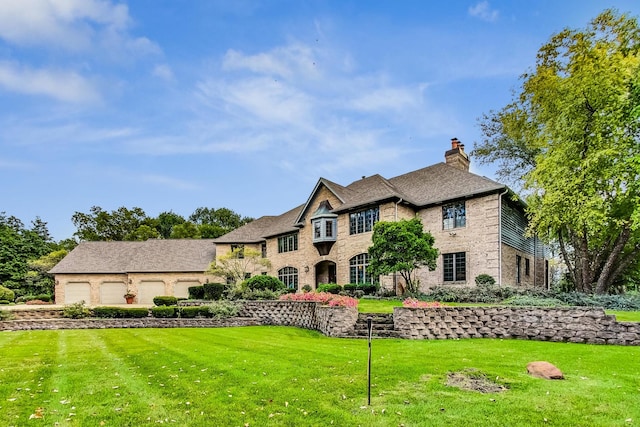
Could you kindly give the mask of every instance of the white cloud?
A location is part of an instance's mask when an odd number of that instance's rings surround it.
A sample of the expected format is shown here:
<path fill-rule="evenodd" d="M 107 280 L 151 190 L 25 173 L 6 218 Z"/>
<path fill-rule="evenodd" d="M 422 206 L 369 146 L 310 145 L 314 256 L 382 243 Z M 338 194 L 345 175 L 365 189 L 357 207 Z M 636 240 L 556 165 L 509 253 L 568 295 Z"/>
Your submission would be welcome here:
<path fill-rule="evenodd" d="M 310 47 L 300 43 L 294 43 L 287 46 L 274 49 L 268 52 L 261 53 L 254 55 L 246 55 L 240 52 L 233 50 L 229 50 L 223 59 L 223 70 L 248 70 L 258 74 L 288 78 L 303 75 L 307 78 L 319 74 L 317 52 L 313 51 Z"/>
<path fill-rule="evenodd" d="M 468 12 L 471 16 L 476 17 L 482 20 L 489 22 L 494 22 L 498 19 L 499 15 L 498 11 L 494 9 L 492 10 L 487 0 L 477 3 L 475 6 L 469 7 Z"/>
<path fill-rule="evenodd" d="M 170 67 L 166 64 L 159 64 L 154 67 L 154 68 L 152 72 L 152 75 L 159 78 L 164 80 L 169 81 L 173 80 L 174 76 L 171 67 Z"/>
<path fill-rule="evenodd" d="M 409 108 L 415 108 L 419 106 L 421 95 L 419 89 L 413 90 L 402 88 L 373 88 L 371 91 L 359 94 L 352 100 L 351 107 L 359 111 L 369 112 L 394 110 L 399 111 Z"/>
<path fill-rule="evenodd" d="M 96 102 L 100 100 L 100 94 L 90 81 L 73 71 L 42 69 L 34 69 L 8 62 L 0 62 L 0 87 L 13 92 L 34 95 L 44 95 L 60 101 L 83 104 Z"/>
<path fill-rule="evenodd" d="M 22 0 L 18 1 L 0 1 L 0 37 L 10 43 L 20 46 L 56 47 L 71 51 L 89 51 L 96 47 L 111 49 L 106 53 L 112 55 L 116 52 L 128 53 L 133 52 L 145 54 L 160 51 L 156 45 L 144 37 L 138 38 L 132 37 L 126 32 L 132 21 L 126 4 L 114 4 L 106 0 Z"/>

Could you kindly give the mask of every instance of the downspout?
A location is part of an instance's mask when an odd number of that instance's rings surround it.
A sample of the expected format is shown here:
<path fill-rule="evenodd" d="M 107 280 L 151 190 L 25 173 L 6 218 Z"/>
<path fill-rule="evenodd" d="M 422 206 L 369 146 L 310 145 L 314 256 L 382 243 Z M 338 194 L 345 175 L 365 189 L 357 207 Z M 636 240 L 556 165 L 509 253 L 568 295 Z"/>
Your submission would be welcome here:
<path fill-rule="evenodd" d="M 498 246 L 499 252 L 499 266 L 498 282 L 501 287 L 502 285 L 502 196 L 508 193 L 508 189 L 505 188 L 504 192 L 499 195 L 498 211 L 499 215 L 498 242 L 499 248 Z"/>

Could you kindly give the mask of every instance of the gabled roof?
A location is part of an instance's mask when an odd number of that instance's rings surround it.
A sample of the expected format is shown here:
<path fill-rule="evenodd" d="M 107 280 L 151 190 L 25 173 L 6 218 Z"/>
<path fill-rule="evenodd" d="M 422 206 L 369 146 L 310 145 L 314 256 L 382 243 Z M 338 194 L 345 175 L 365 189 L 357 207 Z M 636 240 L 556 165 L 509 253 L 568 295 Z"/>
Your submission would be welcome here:
<path fill-rule="evenodd" d="M 106 273 L 180 272 L 204 272 L 215 258 L 215 245 L 212 239 L 177 239 L 159 240 L 153 239 L 139 242 L 120 241 L 98 242 L 82 242 L 54 267 L 49 272 L 53 274 Z"/>
<path fill-rule="evenodd" d="M 296 231 L 303 225 L 304 219 L 316 194 L 322 185 L 330 191 L 342 202 L 339 206 L 334 206 L 333 213 L 340 213 L 391 200 L 403 201 L 417 209 L 454 200 L 479 196 L 509 189 L 505 185 L 445 163 L 438 163 L 433 165 L 389 179 L 376 174 L 353 182 L 345 187 L 324 178 L 320 178 L 305 204 L 278 216 L 262 217 L 215 240 L 216 243 L 257 243 L 274 236 Z"/>
<path fill-rule="evenodd" d="M 398 176 L 389 180 L 392 185 L 407 196 L 407 200 L 419 207 L 423 207 L 451 200 L 471 197 L 507 189 L 504 185 L 485 177 L 474 174 L 444 163 L 437 164 Z"/>

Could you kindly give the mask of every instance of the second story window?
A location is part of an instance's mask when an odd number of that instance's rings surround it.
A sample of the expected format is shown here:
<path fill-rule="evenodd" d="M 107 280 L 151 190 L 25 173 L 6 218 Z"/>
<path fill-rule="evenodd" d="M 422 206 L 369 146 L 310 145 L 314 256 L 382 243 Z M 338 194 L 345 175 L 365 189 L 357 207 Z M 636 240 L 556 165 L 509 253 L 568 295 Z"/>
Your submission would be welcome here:
<path fill-rule="evenodd" d="M 443 226 L 443 230 L 458 228 L 466 226 L 466 212 L 465 201 L 444 205 L 442 208 Z"/>
<path fill-rule="evenodd" d="M 350 214 L 350 234 L 358 234 L 372 231 L 375 223 L 379 221 L 379 207 L 375 207 Z"/>
<path fill-rule="evenodd" d="M 294 251 L 298 250 L 298 235 L 297 233 L 291 234 L 284 236 L 278 238 L 278 253 L 282 253 L 287 252 Z"/>
<path fill-rule="evenodd" d="M 232 244 L 231 247 L 231 251 L 235 253 L 237 258 L 242 259 L 244 258 L 244 245 L 242 244 Z"/>

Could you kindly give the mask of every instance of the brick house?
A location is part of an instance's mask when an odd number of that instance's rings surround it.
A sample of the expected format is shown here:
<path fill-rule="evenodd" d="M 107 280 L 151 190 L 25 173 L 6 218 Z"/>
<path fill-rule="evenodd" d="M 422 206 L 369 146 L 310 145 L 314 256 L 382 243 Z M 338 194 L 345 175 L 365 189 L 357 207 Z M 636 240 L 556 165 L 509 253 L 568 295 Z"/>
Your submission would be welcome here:
<path fill-rule="evenodd" d="M 188 298 L 188 287 L 201 285 L 211 279 L 205 273 L 216 254 L 215 245 L 211 239 L 176 239 L 162 240 L 152 239 L 145 241 L 116 241 L 82 242 L 49 271 L 55 276 L 55 301 L 60 304 L 66 304 L 83 301 L 91 305 L 102 305 L 125 304 L 125 293 L 130 292 L 136 295 L 134 303 L 148 305 L 153 304 L 153 298 L 162 295 L 169 295 Z"/>
<path fill-rule="evenodd" d="M 261 273 L 279 277 L 288 287 L 298 289 L 307 284 L 313 288 L 322 283 L 367 283 L 378 279 L 382 287 L 389 289 L 404 285 L 399 275 L 374 278 L 367 273 L 368 259 L 367 250 L 371 243 L 373 225 L 378 221 L 392 221 L 420 216 L 426 230 L 432 233 L 440 253 L 435 271 L 421 270 L 417 272 L 422 291 L 437 285 L 473 285 L 478 274 L 490 274 L 498 284 L 532 287 L 547 287 L 548 266 L 543 245 L 535 238 L 524 235 L 527 224 L 523 205 L 505 185 L 469 172 L 470 161 L 462 143 L 454 138 L 450 150 L 446 151 L 444 162 L 388 179 L 378 175 L 366 177 L 344 186 L 320 177 L 305 203 L 278 216 L 264 216 L 214 240 L 218 257 L 237 247 L 250 247 L 259 251 L 271 261 L 271 267 L 262 269 Z"/>

